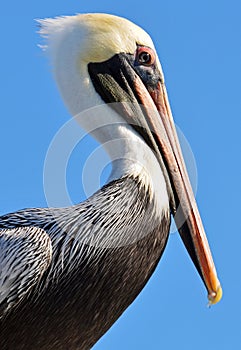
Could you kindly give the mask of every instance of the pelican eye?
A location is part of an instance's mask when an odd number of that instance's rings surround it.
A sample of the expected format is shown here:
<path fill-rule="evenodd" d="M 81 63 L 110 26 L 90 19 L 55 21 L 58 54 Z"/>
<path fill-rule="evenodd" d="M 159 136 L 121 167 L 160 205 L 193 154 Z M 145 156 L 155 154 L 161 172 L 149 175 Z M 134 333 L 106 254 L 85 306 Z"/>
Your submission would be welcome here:
<path fill-rule="evenodd" d="M 155 63 L 156 57 L 155 59 L 155 54 L 153 50 L 147 47 L 138 47 L 137 49 L 136 56 L 136 60 L 140 65 L 149 66 L 153 65 Z"/>

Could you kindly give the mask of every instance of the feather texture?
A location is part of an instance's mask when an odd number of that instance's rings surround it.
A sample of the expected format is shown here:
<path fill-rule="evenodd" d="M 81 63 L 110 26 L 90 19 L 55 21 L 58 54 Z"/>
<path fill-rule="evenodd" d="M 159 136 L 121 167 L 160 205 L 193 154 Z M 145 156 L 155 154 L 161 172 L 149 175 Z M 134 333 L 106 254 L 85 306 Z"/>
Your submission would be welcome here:
<path fill-rule="evenodd" d="M 160 213 L 155 206 L 155 201 L 150 199 L 149 191 L 138 178 L 126 177 L 108 184 L 84 202 L 71 208 L 53 209 L 28 209 L 0 217 L 0 227 L 2 235 L 13 236 L 10 240 L 19 235 L 24 237 L 30 233 L 29 241 L 38 241 L 48 234 L 52 247 L 52 259 L 49 267 L 46 271 L 47 264 L 40 266 L 42 276 L 30 293 L 22 294 L 18 307 L 12 309 L 11 304 L 6 305 L 6 299 L 3 305 L 9 311 L 0 323 L 0 349 L 5 350 L 9 349 L 14 350 L 63 350 L 67 348 L 71 350 L 87 350 L 100 338 L 135 298 L 139 293 L 151 275 L 161 256 L 167 241 L 170 221 L 170 215 L 168 210 Z M 18 275 L 24 275 L 26 267 L 23 261 L 18 267 Z M 12 283 L 12 294 L 18 294 L 18 283 Z M 7 261 L 16 255 L 16 250 L 11 250 Z M 32 259 L 30 264 L 34 268 L 37 260 Z M 49 245 L 48 239 L 44 240 Z"/>
<path fill-rule="evenodd" d="M 1 230 L 0 233 L 0 317 L 3 317 L 7 311 L 11 309 L 30 293 L 31 289 L 37 284 L 48 267 L 51 261 L 52 253 L 52 248 L 50 239 L 44 230 L 34 227 L 17 227 L 17 228 Z"/>

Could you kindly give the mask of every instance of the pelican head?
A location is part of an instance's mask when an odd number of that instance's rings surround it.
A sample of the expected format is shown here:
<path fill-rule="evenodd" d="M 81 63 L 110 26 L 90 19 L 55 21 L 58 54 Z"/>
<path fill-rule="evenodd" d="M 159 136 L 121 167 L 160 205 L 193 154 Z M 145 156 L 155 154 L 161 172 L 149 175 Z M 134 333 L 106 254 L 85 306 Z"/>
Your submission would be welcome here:
<path fill-rule="evenodd" d="M 138 146 L 134 152 L 130 142 L 125 142 L 123 152 L 135 153 L 137 159 L 142 152 L 142 160 L 146 166 L 155 164 L 160 170 L 155 172 L 154 189 L 158 188 L 156 177 L 159 173 L 163 191 L 156 192 L 156 196 L 162 195 L 163 201 L 168 204 L 168 208 L 173 215 L 181 237 L 207 289 L 209 302 L 213 304 L 220 300 L 222 292 L 204 230 L 185 166 L 173 120 L 165 86 L 161 65 L 151 38 L 145 31 L 124 18 L 103 14 L 83 14 L 70 17 L 63 17 L 41 20 L 41 34 L 47 38 L 46 50 L 50 55 L 56 80 L 65 103 L 73 116 L 88 108 L 105 104 L 105 112 L 103 117 L 113 122 L 119 121 L 125 122 L 126 126 L 112 126 L 111 133 L 119 135 L 124 132 L 127 138 L 135 137 L 139 140 Z M 92 120 L 84 120 L 83 125 L 87 130 L 89 125 L 95 123 L 96 128 L 101 127 L 101 116 L 97 116 Z M 110 129 L 106 128 L 104 132 L 93 135 L 102 142 L 107 140 L 110 134 Z M 144 157 L 142 151 L 142 143 L 149 149 L 148 157 Z M 107 150 L 112 157 L 112 151 L 111 147 Z"/>

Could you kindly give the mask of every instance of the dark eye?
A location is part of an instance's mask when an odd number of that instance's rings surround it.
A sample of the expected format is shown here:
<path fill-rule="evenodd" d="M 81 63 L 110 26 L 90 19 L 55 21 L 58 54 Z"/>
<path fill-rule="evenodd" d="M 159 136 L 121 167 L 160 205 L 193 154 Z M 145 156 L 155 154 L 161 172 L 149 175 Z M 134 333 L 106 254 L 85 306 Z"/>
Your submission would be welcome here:
<path fill-rule="evenodd" d="M 149 48 L 145 47 L 139 47 L 137 50 L 137 54 L 136 58 L 139 64 L 147 66 L 153 65 L 155 62 L 155 54 L 153 50 Z"/>
<path fill-rule="evenodd" d="M 150 64 L 151 60 L 151 55 L 147 52 L 142 52 L 139 54 L 138 61 L 139 59 L 139 63 L 144 64 Z"/>

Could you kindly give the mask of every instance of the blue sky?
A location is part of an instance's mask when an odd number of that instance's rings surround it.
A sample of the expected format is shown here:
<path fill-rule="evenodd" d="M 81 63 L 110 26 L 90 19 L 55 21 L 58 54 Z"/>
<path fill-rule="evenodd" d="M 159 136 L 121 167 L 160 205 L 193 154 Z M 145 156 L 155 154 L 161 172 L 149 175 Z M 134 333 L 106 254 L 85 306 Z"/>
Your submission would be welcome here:
<path fill-rule="evenodd" d="M 147 30 L 154 40 L 164 70 L 171 103 L 176 122 L 190 143 L 198 169 L 198 186 L 197 199 L 223 288 L 224 293 L 222 301 L 211 309 L 207 308 L 206 292 L 177 234 L 172 234 L 162 260 L 147 286 L 131 306 L 94 348 L 95 350 L 128 349 L 174 349 L 179 348 L 188 350 L 215 349 L 240 349 L 241 343 L 241 226 L 239 218 L 241 188 L 240 184 L 241 170 L 240 152 L 241 108 L 240 88 L 241 76 L 241 3 L 237 0 L 224 1 L 220 0 L 198 2 L 173 0 L 162 2 L 142 3 L 138 1 L 114 2 L 93 0 L 88 2 L 55 0 L 49 2 L 8 1 L 1 5 L 2 16 L 0 23 L 1 40 L 0 73 L 1 113 L 0 146 L 1 158 L 0 191 L 1 199 L 0 214 L 27 207 L 47 206 L 43 186 L 43 166 L 49 144 L 61 126 L 69 120 L 69 115 L 59 95 L 51 74 L 51 67 L 37 45 L 40 41 L 34 19 L 83 12 L 107 12 L 127 17 Z M 67 173 L 67 181 L 72 200 L 77 201 L 83 200 L 84 196 L 81 186 L 81 170 L 85 159 L 96 144 L 89 139 L 76 148 L 70 160 Z"/>

